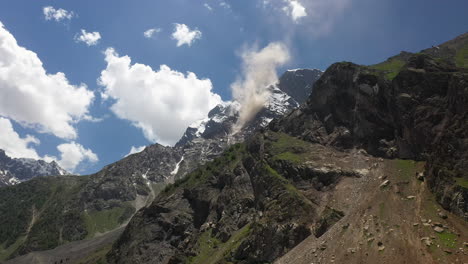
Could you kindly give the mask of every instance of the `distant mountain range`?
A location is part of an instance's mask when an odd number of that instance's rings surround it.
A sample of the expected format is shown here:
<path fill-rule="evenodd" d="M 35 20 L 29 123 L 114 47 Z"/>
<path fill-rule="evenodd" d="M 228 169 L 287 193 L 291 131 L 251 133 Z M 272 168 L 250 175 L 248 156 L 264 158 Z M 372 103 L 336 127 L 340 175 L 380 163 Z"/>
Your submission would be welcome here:
<path fill-rule="evenodd" d="M 38 160 L 23 158 L 11 158 L 6 155 L 5 151 L 0 149 L 0 187 L 14 185 L 31 179 L 35 177 L 47 176 L 68 175 L 69 173 L 58 165 L 55 161 L 49 163 L 43 160 Z"/>

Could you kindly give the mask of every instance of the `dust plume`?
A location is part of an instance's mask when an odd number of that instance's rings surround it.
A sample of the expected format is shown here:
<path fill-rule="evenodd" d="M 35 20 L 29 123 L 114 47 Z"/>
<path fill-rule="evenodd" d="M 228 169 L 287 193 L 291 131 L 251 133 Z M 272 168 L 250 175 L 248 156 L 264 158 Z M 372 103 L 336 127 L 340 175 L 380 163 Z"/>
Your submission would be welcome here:
<path fill-rule="evenodd" d="M 235 81 L 231 86 L 233 98 L 240 103 L 239 117 L 233 128 L 232 134 L 236 133 L 262 109 L 270 96 L 270 92 L 267 87 L 276 82 L 278 78 L 276 72 L 276 68 L 284 64 L 289 61 L 290 57 L 287 47 L 283 44 L 278 42 L 274 42 L 260 50 L 254 49 L 248 49 L 241 53 L 241 57 L 243 61 L 242 72 L 242 76 Z"/>

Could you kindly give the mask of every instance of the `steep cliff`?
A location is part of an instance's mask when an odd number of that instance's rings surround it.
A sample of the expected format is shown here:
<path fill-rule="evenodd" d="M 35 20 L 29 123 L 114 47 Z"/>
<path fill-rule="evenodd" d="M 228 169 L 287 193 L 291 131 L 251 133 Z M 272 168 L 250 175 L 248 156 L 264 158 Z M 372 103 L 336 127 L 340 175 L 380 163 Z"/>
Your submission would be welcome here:
<path fill-rule="evenodd" d="M 437 199 L 443 206 L 468 220 L 467 188 L 463 185 L 468 179 L 466 158 L 468 147 L 466 130 L 468 122 L 468 71 L 424 54 L 418 54 L 409 58 L 407 64 L 401 68 L 393 80 L 389 80 L 381 71 L 349 63 L 333 64 L 316 84 L 313 92 L 307 103 L 283 118 L 271 123 L 270 128 L 275 131 L 282 131 L 309 141 L 342 149 L 363 148 L 370 154 L 381 157 L 410 159 L 427 161 L 426 175 L 431 189 L 435 192 Z"/>

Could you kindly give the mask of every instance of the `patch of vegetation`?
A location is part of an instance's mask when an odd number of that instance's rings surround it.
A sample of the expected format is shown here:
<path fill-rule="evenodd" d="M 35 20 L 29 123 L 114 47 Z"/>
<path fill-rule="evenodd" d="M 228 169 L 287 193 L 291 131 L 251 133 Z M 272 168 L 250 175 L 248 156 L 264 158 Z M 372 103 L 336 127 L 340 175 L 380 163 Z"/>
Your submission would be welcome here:
<path fill-rule="evenodd" d="M 294 186 L 286 179 L 282 176 L 275 170 L 269 166 L 267 165 L 265 165 L 266 172 L 277 180 L 278 180 L 280 184 L 284 186 L 286 190 L 289 194 L 302 200 L 304 200 L 308 201 L 306 197 L 304 197 L 304 195 L 300 193 L 298 189 Z"/>
<path fill-rule="evenodd" d="M 382 218 L 385 216 L 385 202 L 384 204 L 383 202 L 379 204 L 379 217 Z"/>
<path fill-rule="evenodd" d="M 83 220 L 85 224 L 87 232 L 87 238 L 93 237 L 97 233 L 103 233 L 114 229 L 120 226 L 134 211 L 134 208 L 130 205 L 126 204 L 121 207 L 115 207 L 111 209 L 107 210 L 87 212 L 83 212 Z"/>
<path fill-rule="evenodd" d="M 425 218 L 432 219 L 437 219 L 438 217 L 438 209 L 440 209 L 440 206 L 436 201 L 434 194 L 429 191 L 425 191 L 423 198 L 422 208 L 424 213 Z M 429 229 L 433 229 L 430 226 Z"/>
<path fill-rule="evenodd" d="M 70 176 L 62 177 L 39 177 L 27 182 L 17 185 L 0 189 L 0 243 L 4 249 L 9 249 L 10 257 L 20 251 L 25 247 L 29 249 L 39 250 L 53 247 L 70 240 L 80 234 L 81 223 L 76 221 L 79 217 L 78 209 L 73 206 L 73 199 L 89 178 L 85 176 L 75 177 Z M 18 239 L 27 236 L 27 239 Z"/>
<path fill-rule="evenodd" d="M 370 68 L 382 71 L 385 73 L 385 77 L 390 80 L 392 80 L 396 77 L 403 67 L 404 67 L 405 63 L 403 60 L 397 59 L 392 59 L 378 64 L 370 66 Z"/>
<path fill-rule="evenodd" d="M 32 218 L 33 208 L 42 208 L 53 192 L 53 186 L 49 186 L 49 181 L 39 180 L 34 179 L 25 183 L 18 185 L 6 187 L 0 189 L 0 215 L 2 216 L 0 219 L 0 242 L 2 242 L 5 248 L 7 248 L 17 241 L 18 237 L 25 233 Z"/>
<path fill-rule="evenodd" d="M 9 247 L 5 248 L 4 243 L 3 245 L 0 245 L 0 261 L 4 261 L 5 260 L 13 253 L 17 250 L 24 241 L 25 237 L 23 236 L 17 239 L 15 243 L 11 244 Z"/>
<path fill-rule="evenodd" d="M 285 160 L 293 163 L 298 164 L 302 163 L 307 160 L 310 155 L 312 154 L 309 148 L 310 147 L 310 143 L 304 141 L 294 137 L 288 135 L 284 133 L 271 133 L 271 138 L 267 145 L 268 150 L 271 154 L 274 160 Z"/>
<path fill-rule="evenodd" d="M 293 152 L 299 153 L 305 151 L 304 147 L 309 144 L 309 143 L 299 139 L 291 136 L 284 133 L 275 133 L 271 132 L 272 135 L 271 135 L 273 143 L 270 148 L 275 152 L 284 152 L 284 150 L 296 150 Z"/>
<path fill-rule="evenodd" d="M 245 238 L 249 236 L 250 230 L 250 225 L 246 225 L 231 236 L 229 240 L 224 243 L 212 235 L 212 230 L 205 231 L 199 238 L 196 245 L 197 249 L 197 255 L 193 257 L 187 258 L 187 263 L 194 264 L 213 264 L 222 262 L 223 263 L 228 263 L 230 256 L 239 246 Z"/>
<path fill-rule="evenodd" d="M 208 178 L 223 171 L 228 170 L 232 171 L 242 159 L 246 153 L 245 144 L 235 144 L 228 149 L 219 157 L 214 160 L 203 165 L 191 173 L 180 179 L 178 179 L 172 184 L 167 185 L 162 192 L 164 195 L 168 195 L 174 192 L 178 187 L 188 188 L 197 186 L 207 181 Z"/>
<path fill-rule="evenodd" d="M 441 233 L 437 233 L 437 235 L 442 244 L 450 248 L 456 248 L 457 244 L 457 235 L 445 231 Z"/>
<path fill-rule="evenodd" d="M 298 155 L 288 151 L 288 152 L 281 153 L 275 156 L 274 158 L 280 160 L 286 160 L 291 162 L 295 164 L 299 164 L 303 161 L 302 157 Z"/>
<path fill-rule="evenodd" d="M 416 168 L 417 162 L 416 162 L 412 160 L 396 160 L 396 167 L 399 171 L 399 179 L 406 181 L 409 181 L 414 178 L 416 172 Z"/>
<path fill-rule="evenodd" d="M 468 44 L 467 44 L 459 50 L 458 51 L 455 57 L 455 62 L 458 67 L 464 68 L 468 68 Z"/>
<path fill-rule="evenodd" d="M 459 178 L 454 178 L 456 182 L 457 185 L 466 189 L 468 189 L 468 179 L 466 179 L 461 177 Z"/>
<path fill-rule="evenodd" d="M 281 221 L 287 219 L 291 219 L 302 216 L 308 212 L 311 212 L 312 202 L 305 197 L 297 188 L 275 170 L 266 164 L 264 164 L 262 174 L 263 181 L 270 183 L 268 193 L 275 194 L 275 199 L 271 199 L 265 206 L 267 218 L 274 219 Z"/>

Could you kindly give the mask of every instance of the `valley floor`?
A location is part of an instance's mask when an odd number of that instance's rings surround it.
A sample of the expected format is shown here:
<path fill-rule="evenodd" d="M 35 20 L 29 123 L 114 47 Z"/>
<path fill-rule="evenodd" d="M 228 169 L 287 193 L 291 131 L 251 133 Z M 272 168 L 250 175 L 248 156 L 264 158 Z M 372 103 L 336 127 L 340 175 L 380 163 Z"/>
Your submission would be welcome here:
<path fill-rule="evenodd" d="M 32 252 L 26 255 L 15 258 L 5 262 L 5 264 L 49 264 L 62 263 L 67 264 L 90 263 L 88 264 L 100 263 L 101 258 L 109 251 L 113 243 L 122 233 L 125 227 L 122 227 L 106 233 L 100 236 L 88 239 L 69 243 L 58 247 L 51 250 Z"/>

